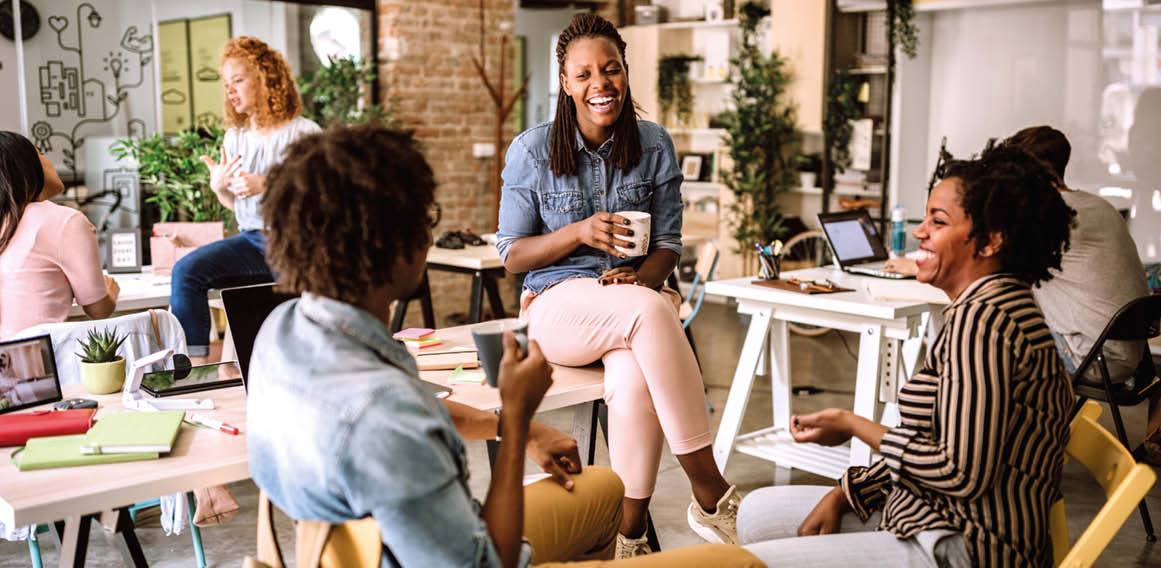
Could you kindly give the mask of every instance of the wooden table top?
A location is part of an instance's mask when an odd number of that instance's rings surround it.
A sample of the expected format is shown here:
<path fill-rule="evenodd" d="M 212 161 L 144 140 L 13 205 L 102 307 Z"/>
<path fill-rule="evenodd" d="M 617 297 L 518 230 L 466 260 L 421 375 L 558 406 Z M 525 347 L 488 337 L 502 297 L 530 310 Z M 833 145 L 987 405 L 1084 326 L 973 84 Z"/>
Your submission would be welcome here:
<path fill-rule="evenodd" d="M 55 521 L 74 515 L 99 512 L 170 494 L 247 479 L 249 475 L 245 433 L 230 435 L 214 430 L 183 424 L 172 451 L 155 460 L 50 469 L 20 472 L 8 457 L 16 448 L 1 448 L 4 459 L 0 460 L 0 521 L 12 527 Z M 212 398 L 216 409 L 199 412 L 240 428 L 245 429 L 245 393 L 241 386 L 196 393 L 197 398 Z M 80 397 L 95 399 L 99 402 L 98 418 L 104 412 L 123 410 L 120 392 L 109 395 L 90 395 L 78 384 L 63 387 L 65 398 Z"/>
<path fill-rule="evenodd" d="M 542 412 L 567 407 L 601 398 L 603 394 L 604 367 L 599 363 L 585 367 L 570 367 L 553 365 L 553 384 L 549 389 L 537 411 Z M 449 399 L 478 409 L 490 411 L 498 410 L 501 406 L 498 390 L 491 386 L 448 382 L 451 371 L 421 371 L 420 377 L 427 381 L 452 388 L 453 392 Z M 475 347 L 471 334 L 471 325 L 436 330 L 435 335 L 444 341 L 442 345 L 423 350 L 423 353 L 443 353 L 459 347 Z M 415 357 L 424 357 L 421 353 Z"/>
<path fill-rule="evenodd" d="M 446 249 L 434 246 L 430 247 L 426 259 L 427 263 L 476 270 L 485 270 L 503 268 L 503 263 L 495 246 L 488 244 L 478 246 L 466 246 L 462 249 Z"/>

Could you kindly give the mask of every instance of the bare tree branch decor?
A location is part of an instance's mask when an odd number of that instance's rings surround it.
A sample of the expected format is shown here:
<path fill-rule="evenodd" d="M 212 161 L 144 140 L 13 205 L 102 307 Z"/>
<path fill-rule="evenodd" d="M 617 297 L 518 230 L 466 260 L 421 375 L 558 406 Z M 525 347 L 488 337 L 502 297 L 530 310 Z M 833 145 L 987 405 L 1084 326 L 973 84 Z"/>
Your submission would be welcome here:
<path fill-rule="evenodd" d="M 502 185 L 501 175 L 506 144 L 503 138 L 503 126 L 518 101 L 523 95 L 530 79 L 530 74 L 525 75 L 522 83 L 511 97 L 506 97 L 507 60 L 509 56 L 509 34 L 505 32 L 501 35 L 499 59 L 499 77 L 495 86 L 489 77 L 486 67 L 487 60 L 486 55 L 485 0 L 479 0 L 479 14 L 480 36 L 478 56 L 473 56 L 473 63 L 496 109 L 496 116 L 494 136 L 494 146 L 493 171 L 490 184 L 493 195 L 493 204 L 492 219 L 498 226 L 498 215 Z"/>

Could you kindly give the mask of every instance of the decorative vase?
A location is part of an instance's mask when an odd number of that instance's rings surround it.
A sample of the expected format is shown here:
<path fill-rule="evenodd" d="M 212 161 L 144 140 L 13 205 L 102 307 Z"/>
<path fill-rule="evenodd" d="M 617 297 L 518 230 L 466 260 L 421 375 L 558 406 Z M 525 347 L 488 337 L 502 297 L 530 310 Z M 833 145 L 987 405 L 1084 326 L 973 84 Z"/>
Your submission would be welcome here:
<path fill-rule="evenodd" d="M 80 373 L 82 383 L 87 392 L 97 395 L 114 393 L 122 388 L 125 378 L 126 365 L 123 356 L 114 361 L 103 363 L 92 363 L 80 362 Z"/>
<path fill-rule="evenodd" d="M 817 173 L 813 172 L 799 172 L 800 186 L 805 189 L 810 189 L 816 187 Z"/>

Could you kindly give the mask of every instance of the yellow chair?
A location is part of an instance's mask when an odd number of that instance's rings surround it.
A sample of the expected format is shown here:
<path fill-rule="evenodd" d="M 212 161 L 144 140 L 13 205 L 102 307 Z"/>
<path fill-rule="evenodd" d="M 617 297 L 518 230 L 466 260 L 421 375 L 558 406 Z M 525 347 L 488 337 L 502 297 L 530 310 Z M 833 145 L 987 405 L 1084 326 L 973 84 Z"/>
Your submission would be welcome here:
<path fill-rule="evenodd" d="M 373 518 L 367 518 L 336 525 L 319 521 L 295 521 L 295 566 L 309 568 L 374 568 L 380 566 L 382 551 L 382 543 L 378 527 Z M 257 557 L 246 557 L 244 568 L 283 568 L 283 558 L 273 526 L 273 506 L 263 490 L 259 496 L 257 530 Z"/>
<path fill-rule="evenodd" d="M 1092 565 L 1155 482 L 1157 476 L 1148 466 L 1136 463 L 1130 452 L 1107 430 L 1096 422 L 1102 410 L 1098 403 L 1090 400 L 1085 403 L 1070 425 L 1071 437 L 1066 450 L 1068 456 L 1084 465 L 1106 492 L 1107 500 L 1078 540 L 1070 547 L 1064 500 L 1058 501 L 1050 511 L 1050 531 L 1053 544 L 1055 565 L 1066 567 L 1086 567 Z"/>

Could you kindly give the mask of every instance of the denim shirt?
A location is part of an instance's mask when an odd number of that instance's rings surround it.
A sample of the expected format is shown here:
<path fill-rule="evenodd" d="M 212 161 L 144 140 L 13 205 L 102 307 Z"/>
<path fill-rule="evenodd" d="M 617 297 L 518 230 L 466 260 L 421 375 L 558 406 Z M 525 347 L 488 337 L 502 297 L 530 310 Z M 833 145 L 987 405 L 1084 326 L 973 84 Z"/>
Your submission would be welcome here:
<path fill-rule="evenodd" d="M 677 164 L 674 146 L 667 132 L 657 124 L 641 120 L 637 123 L 643 153 L 639 163 L 627 172 L 613 166 L 609 159 L 614 140 L 610 138 L 595 151 L 587 149 L 580 134 L 576 132 L 577 175 L 558 177 L 549 168 L 548 156 L 551 122 L 537 126 L 522 133 L 512 142 L 506 156 L 496 245 L 501 258 L 506 260 L 512 244 L 517 239 L 547 234 L 600 212 L 641 211 L 651 213 L 650 251 L 666 248 L 680 255 L 682 251 L 681 234 L 683 204 L 680 189 L 683 178 Z M 554 264 L 532 270 L 525 277 L 524 288 L 536 294 L 563 280 L 576 277 L 598 277 L 609 269 L 622 266 L 639 267 L 645 256 L 620 259 L 592 247 L 582 245 Z"/>
<path fill-rule="evenodd" d="M 251 476 L 277 506 L 293 518 L 336 523 L 373 516 L 379 526 L 385 550 L 381 566 L 501 566 L 500 560 L 480 513 L 480 505 L 470 496 L 465 448 L 443 404 L 420 386 L 414 359 L 379 320 L 356 306 L 308 294 L 280 305 L 268 317 L 257 336 L 248 384 L 247 439 Z M 531 551 L 525 543 L 520 565 L 527 566 Z"/>

